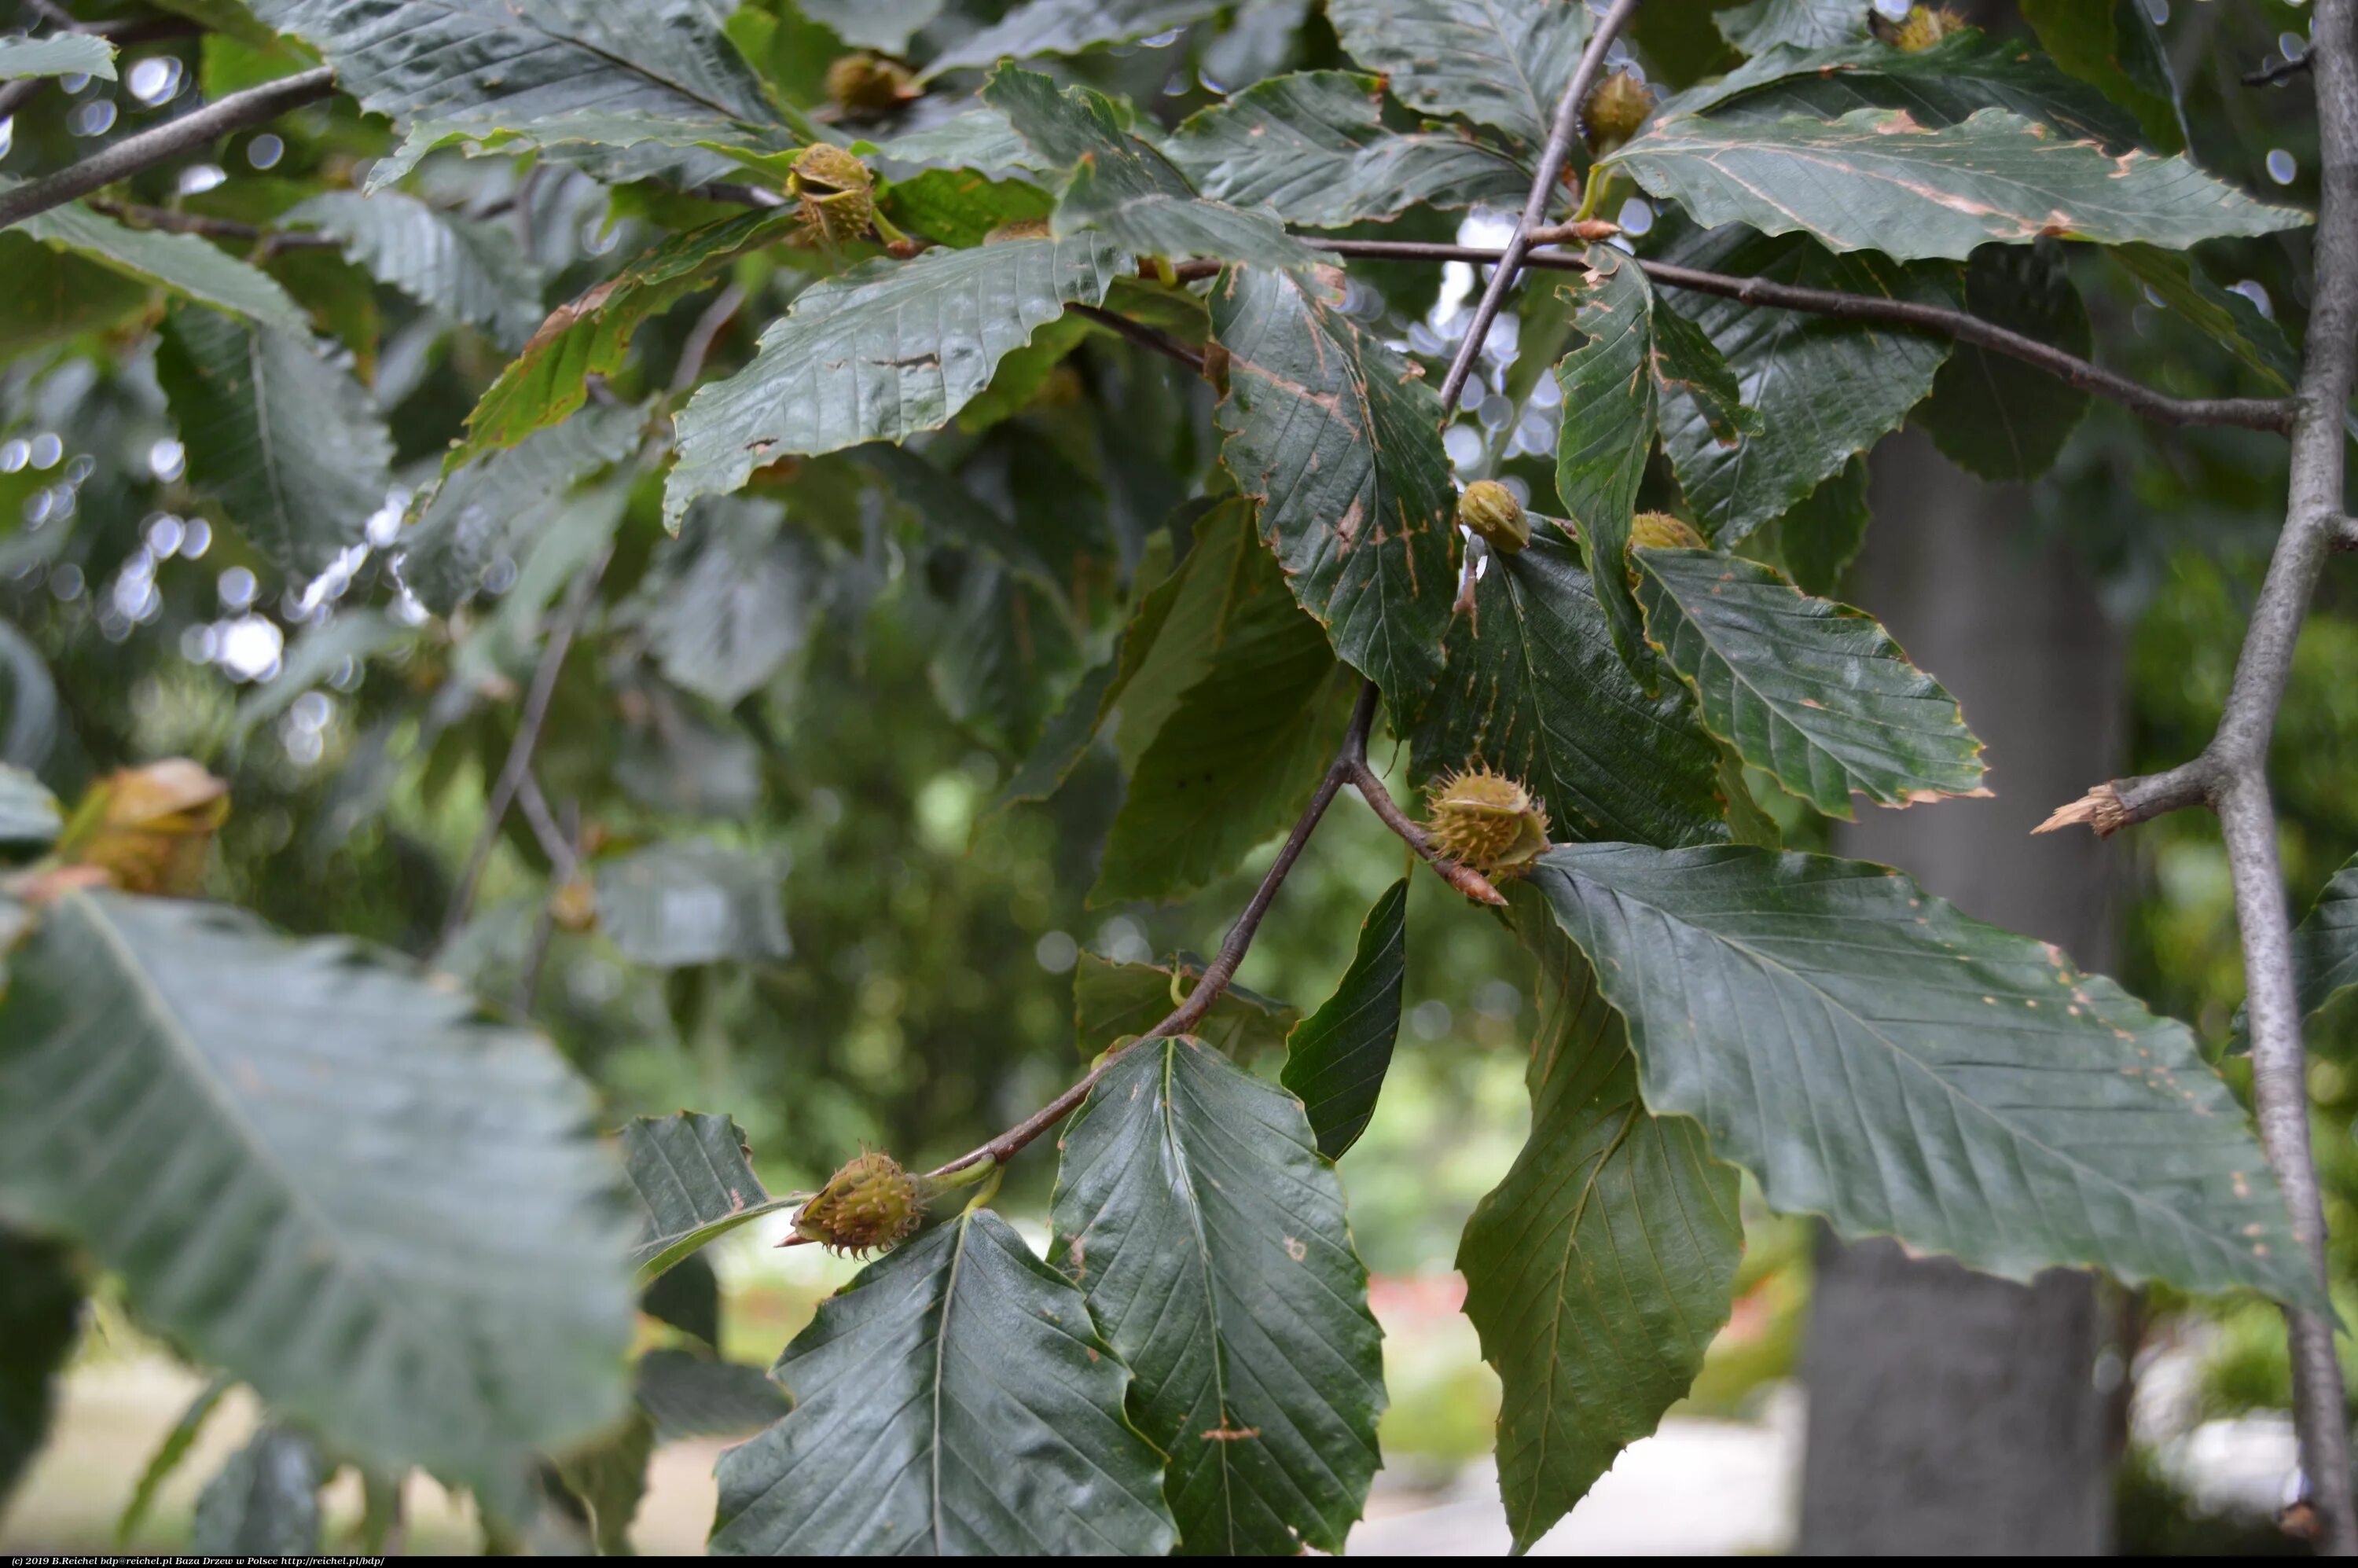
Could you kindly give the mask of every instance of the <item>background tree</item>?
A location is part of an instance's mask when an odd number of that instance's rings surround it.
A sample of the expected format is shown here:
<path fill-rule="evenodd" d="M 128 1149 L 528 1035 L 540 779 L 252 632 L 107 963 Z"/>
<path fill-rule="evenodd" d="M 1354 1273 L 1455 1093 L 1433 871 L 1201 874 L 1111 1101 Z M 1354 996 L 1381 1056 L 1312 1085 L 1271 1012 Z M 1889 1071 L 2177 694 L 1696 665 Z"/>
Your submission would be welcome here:
<path fill-rule="evenodd" d="M 19 1465 L 83 1290 L 106 1276 L 158 1336 L 261 1394 L 273 1417 L 199 1511 L 206 1544 L 308 1541 L 320 1478 L 357 1466 L 383 1541 L 397 1476 L 418 1465 L 475 1494 L 495 1542 L 620 1544 L 655 1437 L 691 1418 L 758 1432 L 723 1461 L 718 1550 L 1337 1549 L 1378 1465 L 1380 1346 L 1336 1170 L 1384 1087 L 1412 962 L 1494 976 L 1512 938 L 1537 966 L 1531 1138 L 1465 1228 L 1466 1308 L 1502 1380 L 1500 1482 L 1519 1544 L 1535 1541 L 1692 1382 L 1739 1267 L 1739 1170 L 1769 1205 L 2019 1281 L 2056 1268 L 2282 1303 L 2320 1540 L 2354 1542 L 2299 1030 L 2340 978 L 2338 898 L 2292 935 L 2263 764 L 2297 629 L 2341 519 L 2342 416 L 2358 346 L 2357 93 L 2347 7 L 2317 7 L 2320 204 L 2300 332 L 2219 286 L 2190 247 L 2302 233 L 2311 219 L 2200 169 L 2145 10 L 2038 11 L 2039 46 L 1856 4 L 1246 5 L 409 4 L 209 0 L 111 18 L 38 5 L 0 59 L 24 178 L 0 188 L 7 410 L 5 832 L 24 849 L 0 907 L 0 1209 L 9 1231 Z M 2184 444 L 2291 444 L 2291 503 L 2221 723 L 2192 762 L 2097 788 L 2055 818 L 2109 831 L 2202 801 L 2223 816 L 2251 987 L 2250 1063 L 2261 1137 L 2190 1032 L 2038 940 L 1979 923 L 1895 871 L 1794 849 L 1868 801 L 1932 814 L 1982 790 L 1985 764 L 1956 702 L 1866 615 L 1826 599 L 1867 526 L 1866 448 L 1912 416 L 1974 472 L 2036 479 L 2095 396 Z M 803 1240 L 878 1256 L 761 1375 L 719 1360 L 705 1240 L 784 1210 Z M 1407 880 L 1340 912 L 1280 897 L 1347 795 L 1399 839 Z M 2102 363 L 2081 279 L 2132 287 L 2225 358 L 2139 379 Z M 1309 1010 L 1234 983 L 1261 932 L 1301 918 L 1325 931 L 1337 988 Z M 1077 952 L 1081 900 L 1130 911 L 1105 954 Z M 630 1357 L 633 1296 L 693 1345 Z M 1502 244 L 1465 244 L 1459 210 L 1520 208 Z M 1000 1214 L 1045 1196 L 1044 1254 Z"/>

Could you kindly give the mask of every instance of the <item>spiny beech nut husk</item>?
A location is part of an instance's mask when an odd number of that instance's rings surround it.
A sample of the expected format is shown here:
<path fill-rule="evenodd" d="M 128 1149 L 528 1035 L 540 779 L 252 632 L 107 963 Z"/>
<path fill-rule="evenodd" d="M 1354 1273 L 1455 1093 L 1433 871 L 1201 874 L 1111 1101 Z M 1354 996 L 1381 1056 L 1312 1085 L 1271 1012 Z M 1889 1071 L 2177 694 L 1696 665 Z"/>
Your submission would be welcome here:
<path fill-rule="evenodd" d="M 1592 92 L 1583 109 L 1587 141 L 1593 152 L 1600 154 L 1612 150 L 1634 136 L 1651 114 L 1655 102 L 1652 91 L 1633 71 L 1618 70 L 1605 77 Z"/>
<path fill-rule="evenodd" d="M 1550 848 L 1549 821 L 1543 804 L 1529 793 L 1520 782 L 1477 764 L 1445 776 L 1429 788 L 1426 826 L 1435 848 L 1445 856 L 1487 872 L 1517 871 Z"/>
<path fill-rule="evenodd" d="M 838 1252 L 859 1255 L 894 1245 L 915 1229 L 923 1212 L 917 1180 L 884 1152 L 866 1152 L 845 1163 L 795 1215 L 793 1227 L 798 1234 Z"/>
<path fill-rule="evenodd" d="M 1531 530 L 1522 504 L 1509 489 L 1498 481 L 1484 480 L 1470 483 L 1459 496 L 1455 519 L 1493 548 L 1508 554 L 1521 550 L 1530 541 Z"/>
<path fill-rule="evenodd" d="M 1890 27 L 1889 38 L 1894 46 L 1904 51 L 1916 52 L 1928 49 L 1967 26 L 1962 16 L 1945 6 L 1912 5 L 1905 17 Z"/>
<path fill-rule="evenodd" d="M 799 201 L 802 230 L 806 240 L 840 243 L 867 237 L 876 218 L 872 175 L 859 157 L 831 144 L 816 143 L 801 150 L 794 159 L 787 181 L 789 192 Z"/>
<path fill-rule="evenodd" d="M 825 74 L 825 92 L 838 107 L 853 115 L 871 116 L 888 112 L 911 94 L 911 72 L 897 62 L 863 51 L 841 56 L 831 63 Z"/>
<path fill-rule="evenodd" d="M 1706 541 L 1690 524 L 1670 514 L 1656 512 L 1638 513 L 1632 520 L 1630 547 L 1664 548 L 1705 548 Z"/>

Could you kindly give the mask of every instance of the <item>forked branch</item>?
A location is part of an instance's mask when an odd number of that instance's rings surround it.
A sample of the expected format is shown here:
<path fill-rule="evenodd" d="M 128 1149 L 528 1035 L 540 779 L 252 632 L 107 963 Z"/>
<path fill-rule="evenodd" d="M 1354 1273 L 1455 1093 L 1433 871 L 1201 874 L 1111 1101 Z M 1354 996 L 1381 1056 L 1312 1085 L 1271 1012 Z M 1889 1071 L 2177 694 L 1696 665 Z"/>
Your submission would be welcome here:
<path fill-rule="evenodd" d="M 2325 1215 L 2310 1147 L 2303 1026 L 2293 962 L 2291 918 L 2278 858 L 2277 821 L 2266 773 L 2267 752 L 2298 637 L 2323 565 L 2345 532 L 2343 412 L 2358 376 L 2358 0 L 2320 0 L 2308 59 L 2314 73 L 2322 160 L 2320 208 L 2314 236 L 2314 291 L 2290 438 L 2287 516 L 2254 610 L 2220 724 L 2201 757 L 2168 773 L 2102 785 L 2050 820 L 2049 827 L 2082 820 L 2101 833 L 2200 801 L 2218 811 L 2231 872 L 2246 979 L 2255 1100 L 2264 1150 L 2285 1194 L 2321 1294 L 2327 1285 Z M 2329 1314 L 2288 1307 L 2296 1426 L 2320 1552 L 2331 1555 L 2358 1554 L 2358 1508 L 2353 1508 L 2344 1389 Z"/>
<path fill-rule="evenodd" d="M 1336 795 L 1347 783 L 1357 788 L 1379 817 L 1414 849 L 1455 889 L 1484 903 L 1503 906 L 1505 900 L 1479 871 L 1442 857 L 1421 827 L 1404 815 L 1367 763 L 1367 747 L 1379 696 L 1374 682 L 1363 682 L 1345 738 L 1318 787 L 1196 986 L 1178 1007 L 1141 1038 L 1166 1038 L 1186 1033 L 1199 1023 L 1231 983 L 1277 893 Z M 927 1173 L 941 1178 L 987 1161 L 1003 1163 L 1083 1104 L 1116 1054 L 1110 1051 L 1095 1067 L 1032 1116 L 983 1144 Z"/>

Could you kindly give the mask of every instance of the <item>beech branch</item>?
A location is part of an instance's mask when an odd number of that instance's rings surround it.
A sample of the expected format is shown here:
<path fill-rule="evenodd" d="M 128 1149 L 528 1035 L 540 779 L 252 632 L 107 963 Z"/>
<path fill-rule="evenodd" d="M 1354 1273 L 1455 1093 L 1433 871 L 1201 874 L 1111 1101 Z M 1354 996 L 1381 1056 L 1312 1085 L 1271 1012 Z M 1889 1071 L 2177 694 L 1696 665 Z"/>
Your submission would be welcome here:
<path fill-rule="evenodd" d="M 1517 230 L 1499 257 L 1469 328 L 1439 389 L 1444 413 L 1455 407 L 1490 329 L 1540 232 L 1546 225 L 1549 207 L 1578 128 L 1580 108 L 1598 75 L 1610 45 L 1634 16 L 1638 0 L 1616 0 L 1611 9 L 1599 20 L 1560 102 Z"/>
<path fill-rule="evenodd" d="M 288 110 L 327 96 L 334 91 L 333 70 L 321 67 L 222 97 L 205 107 L 118 142 L 59 171 L 0 191 L 0 230 L 208 145 L 225 135 L 265 122 Z"/>
<path fill-rule="evenodd" d="M 1878 321 L 1927 330 L 2019 360 L 2090 393 L 2106 397 L 2158 424 L 2169 426 L 2215 426 L 2289 431 L 2297 406 L 2296 398 L 2175 398 L 2085 360 L 1961 310 L 1884 297 L 1787 285 L 1767 279 L 1719 274 L 1644 258 L 1634 258 L 1650 281 L 1663 287 L 1725 297 L 1745 303 L 1856 320 Z M 1506 252 L 1442 243 L 1378 241 L 1321 240 L 1322 244 L 1340 254 L 1375 259 L 1461 261 L 1481 265 L 1502 261 Z M 1586 270 L 1584 259 L 1569 253 L 1540 251 L 1523 257 L 1524 267 L 1568 271 Z"/>
<path fill-rule="evenodd" d="M 1362 685 L 1345 738 L 1317 789 L 1197 984 L 1182 1003 L 1140 1039 L 1169 1038 L 1194 1029 L 1230 986 L 1267 913 L 1335 797 L 1347 784 L 1356 787 L 1387 826 L 1402 838 L 1456 890 L 1489 904 L 1502 906 L 1506 901 L 1479 871 L 1440 855 L 1422 828 L 1405 816 L 1367 763 L 1367 746 L 1380 693 L 1371 680 Z M 1080 1106 L 1119 1052 L 1109 1052 L 1098 1065 L 1030 1117 L 985 1143 L 926 1173 L 939 1179 L 987 1161 L 1003 1163 Z"/>
<path fill-rule="evenodd" d="M 2313 62 L 2322 158 L 2320 210 L 2314 232 L 2315 287 L 2290 433 L 2287 515 L 2248 626 L 2220 724 L 2201 756 L 2168 773 L 2105 784 L 2055 814 L 2041 830 L 2082 821 L 2101 834 L 2199 801 L 2218 811 L 2229 863 L 2246 979 L 2255 1100 L 2264 1151 L 2285 1193 L 2320 1292 L 2327 1286 L 2325 1215 L 2309 1143 L 2306 1059 L 2293 962 L 2291 918 L 2278 858 L 2277 824 L 2266 773 L 2267 752 L 2299 634 L 2324 562 L 2352 532 L 2343 507 L 2345 463 L 2342 414 L 2358 377 L 2358 0 L 2320 0 L 2308 60 Z M 2358 1507 L 2353 1507 L 2343 1383 L 2330 1315 L 2288 1306 L 2296 1429 L 2320 1553 L 2358 1554 Z"/>
<path fill-rule="evenodd" d="M 520 715 L 517 731 L 487 801 L 484 818 L 446 912 L 437 950 L 447 946 L 467 919 L 479 882 L 508 809 L 526 784 L 535 749 L 547 717 L 559 674 L 570 646 L 595 601 L 597 588 L 611 554 L 611 547 L 578 575 L 552 624 Z"/>

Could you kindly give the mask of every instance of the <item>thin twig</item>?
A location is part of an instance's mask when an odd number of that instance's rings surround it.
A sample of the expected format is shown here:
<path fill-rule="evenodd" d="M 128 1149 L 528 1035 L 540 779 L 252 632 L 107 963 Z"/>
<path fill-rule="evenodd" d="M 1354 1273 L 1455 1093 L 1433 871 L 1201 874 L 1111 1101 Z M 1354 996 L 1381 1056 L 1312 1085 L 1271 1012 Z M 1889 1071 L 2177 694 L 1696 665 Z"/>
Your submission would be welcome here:
<path fill-rule="evenodd" d="M 1336 756 L 1245 908 L 1227 934 L 1219 950 L 1184 1001 L 1141 1039 L 1167 1038 L 1193 1030 L 1230 985 L 1276 895 L 1333 800 L 1346 784 L 1355 784 L 1379 817 L 1413 846 L 1454 888 L 1489 903 L 1503 904 L 1505 901 L 1479 872 L 1438 856 L 1422 829 L 1406 817 L 1367 765 L 1367 746 L 1379 696 L 1376 684 L 1365 680 Z M 1109 1053 L 1094 1068 L 1040 1109 L 1011 1129 L 927 1173 L 937 1179 L 990 1159 L 1002 1164 L 1082 1104 L 1118 1053 Z"/>
<path fill-rule="evenodd" d="M 746 303 L 748 297 L 746 290 L 734 282 L 725 286 L 698 316 L 685 341 L 669 386 L 675 395 L 694 386 L 718 338 Z"/>
<path fill-rule="evenodd" d="M 1201 375 L 1204 368 L 1204 356 L 1200 351 L 1166 333 L 1130 319 L 1114 311 L 1085 305 L 1076 305 L 1071 308 L 1076 313 L 1096 321 L 1120 335 L 1176 362 Z"/>
<path fill-rule="evenodd" d="M 547 634 L 547 639 L 520 715 L 518 728 L 499 776 L 486 802 L 484 818 L 446 914 L 438 946 L 446 946 L 467 919 L 476 889 L 507 810 L 522 786 L 549 708 L 567 653 L 595 600 L 596 589 L 611 553 L 610 546 L 576 579 Z"/>
<path fill-rule="evenodd" d="M 129 137 L 50 175 L 0 191 L 0 230 L 216 141 L 224 135 L 268 121 L 288 110 L 330 95 L 334 90 L 333 70 L 322 67 L 225 96 L 201 109 Z"/>
<path fill-rule="evenodd" d="M 2158 393 L 2085 360 L 1963 311 L 1892 298 L 1797 287 L 1766 279 L 1719 274 L 1639 257 L 1648 279 L 1664 287 L 1725 297 L 1743 303 L 1852 319 L 1879 321 L 1927 330 L 2022 361 L 2093 394 L 2112 399 L 2156 423 L 2172 426 L 2221 426 L 2281 431 L 2289 429 L 2297 402 L 2291 398 L 2180 399 Z M 1488 264 L 1501 259 L 1504 252 L 1435 243 L 1335 240 L 1320 243 L 1346 257 Z M 1523 259 L 1524 267 L 1570 271 L 1585 270 L 1583 257 L 1560 252 L 1534 251 Z"/>
<path fill-rule="evenodd" d="M 577 853 L 572 843 L 573 836 L 560 826 L 533 773 L 527 768 L 521 776 L 515 801 L 544 853 L 551 863 L 551 881 L 560 883 L 571 879 L 577 868 Z"/>
<path fill-rule="evenodd" d="M 1507 902 L 1489 880 L 1476 869 L 1447 858 L 1435 847 L 1429 833 L 1403 811 L 1361 754 L 1347 769 L 1347 780 L 1357 791 L 1378 817 L 1436 871 L 1453 888 L 1470 898 L 1495 907 L 1504 907 Z"/>
<path fill-rule="evenodd" d="M 542 902 L 520 968 L 514 1010 L 519 1017 L 530 1017 L 538 993 L 540 978 L 554 935 L 559 896 L 577 874 L 579 858 L 580 819 L 578 802 L 568 801 L 566 827 L 559 828 L 528 769 L 518 798 L 538 834 L 543 831 L 544 818 L 548 836 L 543 838 L 543 849 L 551 851 L 552 869 L 549 893 Z"/>
<path fill-rule="evenodd" d="M 1527 201 L 1513 235 L 1500 256 L 1466 335 L 1439 390 L 1444 415 L 1456 406 L 1485 341 L 1538 232 L 1546 225 L 1549 209 L 1578 126 L 1580 109 L 1598 74 L 1612 42 L 1634 15 L 1639 0 L 1617 0 L 1598 23 L 1560 103 Z"/>
<path fill-rule="evenodd" d="M 2231 874 L 2246 979 L 2255 1094 L 2263 1148 L 2281 1186 L 2320 1292 L 2327 1287 L 2325 1215 L 2310 1148 L 2303 1023 L 2293 969 L 2291 918 L 2278 858 L 2277 826 L 2266 773 L 2267 752 L 2299 634 L 2325 560 L 2345 531 L 2343 410 L 2358 378 L 2358 38 L 2357 0 L 2320 0 L 2311 36 L 2321 156 L 2321 198 L 2313 242 L 2315 287 L 2290 436 L 2287 516 L 2254 609 L 2219 727 L 2200 757 L 2165 773 L 2103 784 L 2049 820 L 2049 827 L 2083 821 L 2102 834 L 2174 808 L 2207 801 L 2219 814 Z M 2358 1555 L 2358 1507 L 2353 1505 L 2343 1383 L 2330 1314 L 2287 1306 L 2296 1430 L 2320 1554 Z"/>
<path fill-rule="evenodd" d="M 2256 87 L 2272 85 L 2310 70 L 2312 56 L 2309 52 L 2299 56 L 2277 59 L 2240 78 L 2244 85 Z"/>
<path fill-rule="evenodd" d="M 111 198 L 92 197 L 85 204 L 92 210 L 136 227 L 233 242 L 261 244 L 266 256 L 292 250 L 341 250 L 344 241 L 319 231 L 266 229 L 238 221 L 123 201 Z"/>
<path fill-rule="evenodd" d="M 1718 295 L 1752 305 L 1762 305 L 1854 319 L 1883 321 L 1927 330 L 2022 361 L 2086 391 L 2108 397 L 2157 423 L 2174 426 L 2215 425 L 2282 431 L 2292 427 L 2295 399 L 2240 398 L 2183 399 L 2170 397 L 2064 351 L 1962 311 L 1906 301 L 1790 286 L 1760 278 L 1737 278 L 1654 261 L 1639 262 L 1650 280 L 1668 287 Z"/>

